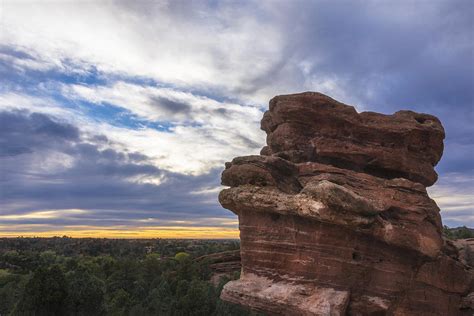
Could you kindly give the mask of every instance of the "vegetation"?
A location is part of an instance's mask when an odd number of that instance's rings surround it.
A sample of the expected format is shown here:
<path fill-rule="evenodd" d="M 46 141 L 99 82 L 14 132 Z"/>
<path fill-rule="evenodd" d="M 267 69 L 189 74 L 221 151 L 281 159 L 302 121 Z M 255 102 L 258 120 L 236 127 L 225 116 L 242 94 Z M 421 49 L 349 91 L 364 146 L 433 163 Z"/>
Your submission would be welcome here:
<path fill-rule="evenodd" d="M 211 271 L 205 260 L 195 261 L 198 256 L 222 251 L 239 249 L 238 241 L 168 240 L 154 239 L 150 240 L 76 239 L 65 237 L 59 238 L 30 238 L 0 239 L 0 315 L 170 315 L 255 315 L 239 307 L 223 302 L 218 298 L 223 286 L 230 278 L 222 278 L 217 286 L 209 282 Z"/>
<path fill-rule="evenodd" d="M 448 238 L 453 240 L 462 239 L 474 238 L 474 229 L 465 226 L 454 228 L 450 228 L 446 226 L 444 226 L 444 235 Z"/>

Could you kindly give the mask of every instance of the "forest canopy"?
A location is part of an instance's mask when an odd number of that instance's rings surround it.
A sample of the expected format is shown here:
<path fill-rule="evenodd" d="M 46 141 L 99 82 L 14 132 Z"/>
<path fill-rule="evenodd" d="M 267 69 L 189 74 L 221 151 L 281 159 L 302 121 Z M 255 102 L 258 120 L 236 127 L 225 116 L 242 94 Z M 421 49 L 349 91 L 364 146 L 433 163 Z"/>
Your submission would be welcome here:
<path fill-rule="evenodd" d="M 207 315 L 251 315 L 255 314 L 221 301 L 219 295 L 224 284 L 228 281 L 239 277 L 238 272 L 231 275 L 224 276 L 216 283 L 210 282 L 212 272 L 206 260 L 195 261 L 196 257 L 219 252 L 239 249 L 239 242 L 235 240 L 169 240 L 153 239 L 147 240 L 75 239 L 66 237 L 58 238 L 28 238 L 0 239 L 0 315 Z"/>

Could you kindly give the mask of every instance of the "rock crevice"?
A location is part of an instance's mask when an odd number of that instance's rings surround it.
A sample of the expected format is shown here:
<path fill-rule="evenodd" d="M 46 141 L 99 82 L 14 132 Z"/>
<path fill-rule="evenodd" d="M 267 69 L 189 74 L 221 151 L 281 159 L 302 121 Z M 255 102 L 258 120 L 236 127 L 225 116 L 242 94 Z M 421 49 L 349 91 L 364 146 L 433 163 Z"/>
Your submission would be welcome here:
<path fill-rule="evenodd" d="M 440 121 L 434 116 L 407 111 L 386 115 L 369 112 L 357 113 L 354 108 L 317 93 L 307 93 L 279 96 L 271 99 L 269 109 L 264 115 L 261 126 L 267 133 L 267 144 L 257 156 L 239 157 L 227 164 L 222 176 L 222 184 L 230 187 L 220 193 L 219 200 L 222 205 L 238 215 L 241 240 L 242 279 L 228 283 L 221 294 L 223 299 L 272 314 L 297 315 L 457 315 L 469 312 L 464 301 L 472 289 L 472 276 L 468 266 L 459 261 L 456 249 L 442 237 L 442 226 L 438 206 L 427 194 L 426 188 L 438 179 L 434 167 L 442 156 L 444 131 Z"/>

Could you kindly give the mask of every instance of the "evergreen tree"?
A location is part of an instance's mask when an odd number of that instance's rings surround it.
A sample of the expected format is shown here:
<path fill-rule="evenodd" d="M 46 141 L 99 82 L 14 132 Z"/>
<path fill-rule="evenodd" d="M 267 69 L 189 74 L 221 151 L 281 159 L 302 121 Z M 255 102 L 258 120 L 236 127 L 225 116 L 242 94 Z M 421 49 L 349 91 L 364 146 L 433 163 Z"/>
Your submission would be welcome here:
<path fill-rule="evenodd" d="M 35 315 L 39 316 L 64 315 L 67 309 L 66 303 L 67 295 L 68 297 L 66 279 L 62 271 L 59 266 L 55 265 L 49 268 L 40 267 L 34 274 L 26 285 L 23 295 L 14 311 L 13 315 Z"/>
<path fill-rule="evenodd" d="M 101 315 L 104 310 L 103 304 L 104 298 L 104 283 L 96 277 L 84 271 L 76 271 L 71 273 L 67 276 L 69 287 L 68 308 L 70 313 L 74 315 L 82 315 L 86 316 L 93 315 Z"/>

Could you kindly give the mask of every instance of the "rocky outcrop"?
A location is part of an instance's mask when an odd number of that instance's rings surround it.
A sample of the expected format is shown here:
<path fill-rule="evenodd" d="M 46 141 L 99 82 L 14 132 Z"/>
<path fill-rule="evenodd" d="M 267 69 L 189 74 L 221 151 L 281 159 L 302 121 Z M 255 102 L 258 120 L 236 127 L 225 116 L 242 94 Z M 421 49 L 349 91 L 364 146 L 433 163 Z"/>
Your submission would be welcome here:
<path fill-rule="evenodd" d="M 197 262 L 206 262 L 209 266 L 212 271 L 219 272 L 231 272 L 240 271 L 240 267 L 241 267 L 240 263 L 241 259 L 239 250 L 229 250 L 231 251 L 226 251 L 215 253 L 210 254 L 198 257 L 194 259 Z"/>
<path fill-rule="evenodd" d="M 234 274 L 239 272 L 241 269 L 241 259 L 239 250 L 233 250 L 231 251 L 227 251 L 201 256 L 195 259 L 196 263 L 197 262 L 205 263 L 209 268 L 211 273 L 210 280 L 213 284 L 217 286 L 222 278 L 225 277 L 232 279 L 234 278 Z"/>
<path fill-rule="evenodd" d="M 316 92 L 274 97 L 262 120 L 262 129 L 267 132 L 267 144 L 258 156 L 239 157 L 227 164 L 222 176 L 222 183 L 231 187 L 220 192 L 219 200 L 222 205 L 238 215 L 241 241 L 242 272 L 240 280 L 230 282 L 225 286 L 221 298 L 272 314 L 291 315 L 455 315 L 470 312 L 465 300 L 472 289 L 472 277 L 468 266 L 460 261 L 456 246 L 443 240 L 441 220 L 436 203 L 427 195 L 426 188 L 438 179 L 434 167 L 442 156 L 444 131 L 440 121 L 434 116 L 404 110 L 389 116 L 370 112 L 357 113 L 354 108 Z"/>
<path fill-rule="evenodd" d="M 457 248 L 459 252 L 459 257 L 462 262 L 467 265 L 474 267 L 474 238 L 470 238 L 466 239 L 459 239 L 455 241 L 454 240 L 454 244 Z"/>

